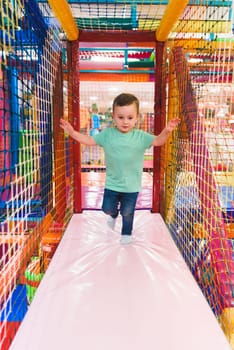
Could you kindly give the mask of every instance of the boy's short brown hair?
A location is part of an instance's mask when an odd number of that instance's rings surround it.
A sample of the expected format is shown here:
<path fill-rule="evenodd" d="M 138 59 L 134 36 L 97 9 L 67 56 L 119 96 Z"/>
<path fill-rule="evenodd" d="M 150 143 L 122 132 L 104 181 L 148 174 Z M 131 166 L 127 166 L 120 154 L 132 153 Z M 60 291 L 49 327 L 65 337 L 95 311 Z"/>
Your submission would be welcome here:
<path fill-rule="evenodd" d="M 117 106 L 125 106 L 133 104 L 135 104 L 137 109 L 137 114 L 139 114 L 139 102 L 138 98 L 134 95 L 129 93 L 121 93 L 120 95 L 116 96 L 113 102 L 113 106 L 112 109 L 114 112 L 114 108 Z"/>

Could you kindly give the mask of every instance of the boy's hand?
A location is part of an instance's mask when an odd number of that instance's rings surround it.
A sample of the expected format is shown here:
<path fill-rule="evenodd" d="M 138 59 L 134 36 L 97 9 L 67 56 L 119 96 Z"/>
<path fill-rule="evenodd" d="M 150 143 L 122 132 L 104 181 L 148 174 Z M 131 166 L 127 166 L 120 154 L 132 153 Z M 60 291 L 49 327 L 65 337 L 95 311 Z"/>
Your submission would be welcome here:
<path fill-rule="evenodd" d="M 74 132 L 74 129 L 71 124 L 67 121 L 63 119 L 60 119 L 60 127 L 66 132 L 70 135 Z"/>
<path fill-rule="evenodd" d="M 168 132 L 172 132 L 178 125 L 180 122 L 180 118 L 173 118 L 175 119 L 171 119 L 168 123 L 166 127 L 166 128 Z"/>

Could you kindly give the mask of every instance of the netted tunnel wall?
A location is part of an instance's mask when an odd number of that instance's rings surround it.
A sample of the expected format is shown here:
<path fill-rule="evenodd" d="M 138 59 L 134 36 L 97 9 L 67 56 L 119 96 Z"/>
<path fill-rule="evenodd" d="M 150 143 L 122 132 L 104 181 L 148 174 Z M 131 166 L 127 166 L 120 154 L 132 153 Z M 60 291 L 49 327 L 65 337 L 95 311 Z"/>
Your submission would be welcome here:
<path fill-rule="evenodd" d="M 233 76 L 234 60 L 232 21 L 232 1 L 181 1 L 173 11 L 168 1 L 139 0 L 133 1 L 50 1 L 2 0 L 0 19 L 0 255 L 0 350 L 7 350 L 24 317 L 73 213 L 84 209 L 100 209 L 99 198 L 94 196 L 89 208 L 85 195 L 94 191 L 98 183 L 98 193 L 102 192 L 105 164 L 100 150 L 90 150 L 71 141 L 59 126 L 59 120 L 62 116 L 83 132 L 92 134 L 103 128 L 112 126 L 111 103 L 114 95 L 124 89 L 140 97 L 142 111 L 138 127 L 150 132 L 158 133 L 168 120 L 178 115 L 182 122 L 161 151 L 151 149 L 145 156 L 143 183 L 140 207 L 160 211 L 177 245 L 232 346 L 234 349 L 234 269 L 233 265 L 234 209 L 234 80 Z M 69 8 L 77 26 L 73 26 L 70 19 L 64 22 L 63 14 Z M 179 18 L 171 29 L 170 24 L 175 10 Z M 94 124 L 98 113 L 100 124 Z M 98 92 L 99 100 L 91 99 Z M 113 95 L 106 93 L 111 86 Z M 108 105 L 103 104 L 108 97 Z"/>
<path fill-rule="evenodd" d="M 0 92 L 0 226 L 0 266 L 1 270 L 0 285 L 1 310 L 0 315 L 0 349 L 7 349 L 18 327 L 24 316 L 63 232 L 73 210 L 73 166 L 66 155 L 69 151 L 70 145 L 59 127 L 60 117 L 64 115 L 63 90 L 63 75 L 61 43 L 58 37 L 59 30 L 57 21 L 46 20 L 48 14 L 40 10 L 36 2 L 15 2 L 5 1 L 1 3 Z"/>
<path fill-rule="evenodd" d="M 212 31 L 217 26 L 216 33 L 208 34 L 211 29 L 208 21 L 198 28 L 198 32 L 204 32 L 204 38 L 200 38 L 197 43 L 193 39 L 193 50 L 187 47 L 192 44 L 180 34 L 179 40 L 174 42 L 169 52 L 168 81 L 168 118 L 180 114 L 183 122 L 167 146 L 165 154 L 165 203 L 164 210 L 165 220 L 180 250 L 210 305 L 221 324 L 233 347 L 233 282 L 233 250 L 234 216 L 233 206 L 234 192 L 234 152 L 233 117 L 233 36 L 225 39 L 218 32 L 227 30 L 227 21 L 213 22 Z M 184 18 L 196 19 L 202 15 L 200 11 L 184 11 Z M 228 8 L 217 9 L 210 9 L 209 15 L 216 11 L 224 18 L 228 19 Z M 196 28 L 190 27 L 185 30 L 192 33 Z"/>

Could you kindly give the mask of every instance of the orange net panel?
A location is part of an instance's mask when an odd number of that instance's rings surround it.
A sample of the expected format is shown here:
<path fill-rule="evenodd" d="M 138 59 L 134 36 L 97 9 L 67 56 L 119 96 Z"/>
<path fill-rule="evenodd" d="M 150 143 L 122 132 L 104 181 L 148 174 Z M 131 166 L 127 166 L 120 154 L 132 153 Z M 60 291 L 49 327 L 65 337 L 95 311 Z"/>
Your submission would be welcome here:
<path fill-rule="evenodd" d="M 168 119 L 180 114 L 181 122 L 178 131 L 174 133 L 167 146 L 166 172 L 165 177 L 166 193 L 165 219 L 176 243 L 194 275 L 229 340 L 233 343 L 234 266 L 233 259 L 234 215 L 234 155 L 233 110 L 233 37 L 231 33 L 230 19 L 230 7 L 221 5 L 217 7 L 187 7 L 180 22 L 174 30 L 169 53 L 169 66 Z M 218 22 L 215 18 L 222 18 Z"/>

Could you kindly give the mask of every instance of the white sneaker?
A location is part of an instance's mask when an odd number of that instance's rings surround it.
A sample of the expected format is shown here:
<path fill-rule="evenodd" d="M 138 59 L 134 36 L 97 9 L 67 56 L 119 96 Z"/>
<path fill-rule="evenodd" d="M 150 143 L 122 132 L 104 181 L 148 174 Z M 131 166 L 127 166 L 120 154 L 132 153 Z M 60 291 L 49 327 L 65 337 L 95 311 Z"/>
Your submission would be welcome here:
<path fill-rule="evenodd" d="M 132 242 L 132 240 L 133 240 L 131 235 L 122 235 L 120 241 L 121 244 L 128 244 Z"/>
<path fill-rule="evenodd" d="M 107 223 L 110 229 L 114 230 L 116 222 L 116 218 L 112 218 L 110 215 L 107 220 Z"/>

